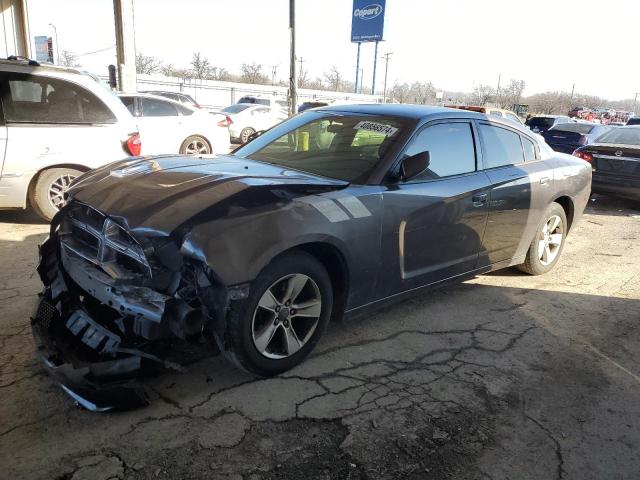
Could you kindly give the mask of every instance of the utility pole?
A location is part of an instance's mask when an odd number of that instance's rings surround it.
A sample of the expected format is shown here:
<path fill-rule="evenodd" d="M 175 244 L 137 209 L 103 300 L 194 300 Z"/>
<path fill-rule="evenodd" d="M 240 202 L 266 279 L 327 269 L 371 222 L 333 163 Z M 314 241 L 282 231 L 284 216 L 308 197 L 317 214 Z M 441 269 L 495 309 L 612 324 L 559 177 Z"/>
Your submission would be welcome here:
<path fill-rule="evenodd" d="M 57 29 L 55 25 L 51 23 L 48 24 L 53 28 L 54 32 L 55 40 L 56 58 L 57 58 L 56 62 L 59 67 L 60 65 L 60 53 Z"/>
<path fill-rule="evenodd" d="M 638 95 L 640 94 L 640 92 L 635 92 L 634 95 L 634 103 L 633 110 L 634 116 L 636 113 L 636 107 Z"/>
<path fill-rule="evenodd" d="M 306 61 L 302 58 L 304 57 L 300 57 L 298 61 L 300 65 L 299 68 L 299 72 L 298 80 L 299 82 L 302 77 L 303 69 L 303 63 Z"/>
<path fill-rule="evenodd" d="M 388 76 L 388 65 L 390 56 L 394 54 L 391 52 L 389 52 L 383 55 L 385 59 L 385 75 L 384 80 L 383 99 L 383 103 L 386 103 L 387 80 Z"/>
<path fill-rule="evenodd" d="M 134 14 L 134 9 L 133 0 L 113 0 L 114 5 L 115 27 L 117 61 L 118 81 L 118 85 L 119 91 L 130 92 L 137 91 L 135 37 Z"/>
<path fill-rule="evenodd" d="M 276 76 L 277 68 L 279 65 L 279 64 L 277 65 L 273 65 L 272 68 L 271 72 L 272 74 L 272 86 L 275 85 Z"/>
<path fill-rule="evenodd" d="M 289 22 L 290 44 L 290 67 L 289 90 L 289 115 L 292 116 L 297 113 L 297 95 L 296 62 L 295 37 L 295 0 L 289 0 Z"/>
<path fill-rule="evenodd" d="M 500 88 L 501 78 L 501 74 L 499 74 L 499 75 L 496 92 L 496 107 L 499 107 L 500 105 L 499 101 L 500 95 Z"/>
<path fill-rule="evenodd" d="M 374 61 L 373 68 L 373 75 L 372 82 L 371 95 L 375 95 L 376 72 L 377 63 L 378 47 L 379 41 L 375 41 Z"/>
<path fill-rule="evenodd" d="M 570 102 L 569 109 L 572 109 L 573 107 L 573 100 L 575 89 L 575 81 L 572 86 L 572 89 L 570 98 Z"/>

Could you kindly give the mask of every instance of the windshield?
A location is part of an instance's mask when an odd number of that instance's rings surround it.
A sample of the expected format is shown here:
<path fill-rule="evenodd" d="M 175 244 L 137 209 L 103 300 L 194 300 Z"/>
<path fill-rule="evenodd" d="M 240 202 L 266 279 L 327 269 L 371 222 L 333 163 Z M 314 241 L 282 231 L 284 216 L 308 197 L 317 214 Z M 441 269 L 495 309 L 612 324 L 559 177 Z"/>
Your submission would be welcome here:
<path fill-rule="evenodd" d="M 248 104 L 235 104 L 222 109 L 223 112 L 230 113 L 239 113 L 247 109 L 252 107 L 252 105 Z"/>
<path fill-rule="evenodd" d="M 598 137 L 596 141 L 598 143 L 603 143 L 623 145 L 640 145 L 640 128 L 615 128 Z"/>
<path fill-rule="evenodd" d="M 357 183 L 365 181 L 368 175 L 385 155 L 388 150 L 400 137 L 406 127 L 407 121 L 401 118 L 329 112 L 315 112 L 311 111 L 299 115 L 275 127 L 236 151 L 234 155 L 326 177 Z"/>
<path fill-rule="evenodd" d="M 544 129 L 548 129 L 552 127 L 555 119 L 551 117 L 534 117 L 527 120 L 526 125 L 532 128 Z"/>
<path fill-rule="evenodd" d="M 591 124 L 571 123 L 563 123 L 565 124 L 560 124 L 552 128 L 551 130 L 556 131 L 570 132 L 582 134 L 586 134 L 590 133 L 595 126 Z"/>

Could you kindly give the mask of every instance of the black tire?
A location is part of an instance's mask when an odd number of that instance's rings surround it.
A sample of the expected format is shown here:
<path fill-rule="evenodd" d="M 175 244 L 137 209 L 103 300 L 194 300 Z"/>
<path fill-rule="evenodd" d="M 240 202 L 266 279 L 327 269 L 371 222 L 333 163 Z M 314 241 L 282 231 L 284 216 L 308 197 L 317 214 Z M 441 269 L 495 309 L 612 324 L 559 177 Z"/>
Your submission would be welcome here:
<path fill-rule="evenodd" d="M 254 134 L 256 130 L 250 127 L 245 127 L 240 133 L 239 139 L 241 144 L 244 144 L 248 142 L 250 136 Z"/>
<path fill-rule="evenodd" d="M 30 193 L 30 203 L 36 213 L 45 220 L 50 221 L 58 211 L 61 204 L 58 203 L 70 181 L 83 174 L 80 170 L 68 168 L 51 168 L 40 172 Z M 57 195 L 52 195 L 52 191 L 61 192 Z"/>
<path fill-rule="evenodd" d="M 326 270 L 318 260 L 304 252 L 295 251 L 277 258 L 263 270 L 252 284 L 248 298 L 241 302 L 235 302 L 227 316 L 227 325 L 223 350 L 225 356 L 241 369 L 260 376 L 273 376 L 288 370 L 302 362 L 313 349 L 325 330 L 330 318 L 333 305 L 333 296 L 331 280 Z M 315 328 L 301 348 L 289 356 L 281 358 L 269 358 L 259 351 L 254 340 L 254 322 L 258 312 L 262 312 L 258 304 L 265 293 L 285 277 L 298 274 L 309 277 L 313 282 L 311 288 L 317 287 L 320 294 L 321 312 Z M 277 323 L 278 314 L 274 313 L 273 320 Z M 267 322 L 270 326 L 271 319 Z M 290 327 L 293 328 L 293 320 Z"/>
<path fill-rule="evenodd" d="M 538 227 L 536 233 L 527 253 L 525 261 L 523 264 L 516 266 L 520 271 L 533 275 L 540 275 L 548 272 L 553 269 L 560 257 L 564 248 L 568 225 L 565 211 L 562 206 L 557 203 L 553 202 L 548 207 L 541 222 Z M 561 242 L 552 260 L 545 263 L 540 255 L 540 245 L 545 239 L 544 229 L 548 222 L 555 217 L 560 218 L 560 226 L 561 232 L 554 228 L 554 235 L 561 234 Z"/>
<path fill-rule="evenodd" d="M 187 154 L 202 155 L 214 153 L 212 147 L 205 137 L 197 135 L 193 135 L 186 138 L 182 144 L 179 151 L 180 154 Z"/>

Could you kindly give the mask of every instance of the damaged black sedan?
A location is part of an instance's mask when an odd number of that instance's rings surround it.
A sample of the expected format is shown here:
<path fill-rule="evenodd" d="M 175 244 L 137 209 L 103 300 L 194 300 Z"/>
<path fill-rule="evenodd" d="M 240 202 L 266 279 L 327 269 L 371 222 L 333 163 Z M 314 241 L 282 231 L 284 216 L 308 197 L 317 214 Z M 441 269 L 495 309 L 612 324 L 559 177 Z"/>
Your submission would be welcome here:
<path fill-rule="evenodd" d="M 331 107 L 305 112 L 267 131 L 228 156 L 177 156 L 139 157 L 108 165 L 81 176 L 67 193 L 67 203 L 53 219 L 49 239 L 42 245 L 38 270 L 45 287 L 32 323 L 39 354 L 65 391 L 87 408 L 101 411 L 140 405 L 146 401 L 143 390 L 132 378 L 147 370 L 180 369 L 192 348 L 220 349 L 236 366 L 262 376 L 276 375 L 300 363 L 314 348 L 330 320 L 354 315 L 442 284 L 513 265 L 533 275 L 548 272 L 559 260 L 567 234 L 583 212 L 590 192 L 591 168 L 583 160 L 552 151 L 538 136 L 514 124 L 467 111 L 412 106 L 370 105 Z"/>

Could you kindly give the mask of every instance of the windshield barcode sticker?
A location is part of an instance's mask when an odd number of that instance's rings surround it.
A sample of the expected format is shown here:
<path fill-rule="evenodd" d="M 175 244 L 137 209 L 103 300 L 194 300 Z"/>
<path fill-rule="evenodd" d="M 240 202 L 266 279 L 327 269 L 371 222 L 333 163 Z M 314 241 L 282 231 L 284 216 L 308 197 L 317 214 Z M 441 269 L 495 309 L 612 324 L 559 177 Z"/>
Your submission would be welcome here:
<path fill-rule="evenodd" d="M 390 126 L 374 122 L 368 121 L 361 121 L 354 126 L 354 129 L 359 130 L 364 130 L 373 132 L 380 133 L 386 136 L 393 136 L 399 129 Z"/>

